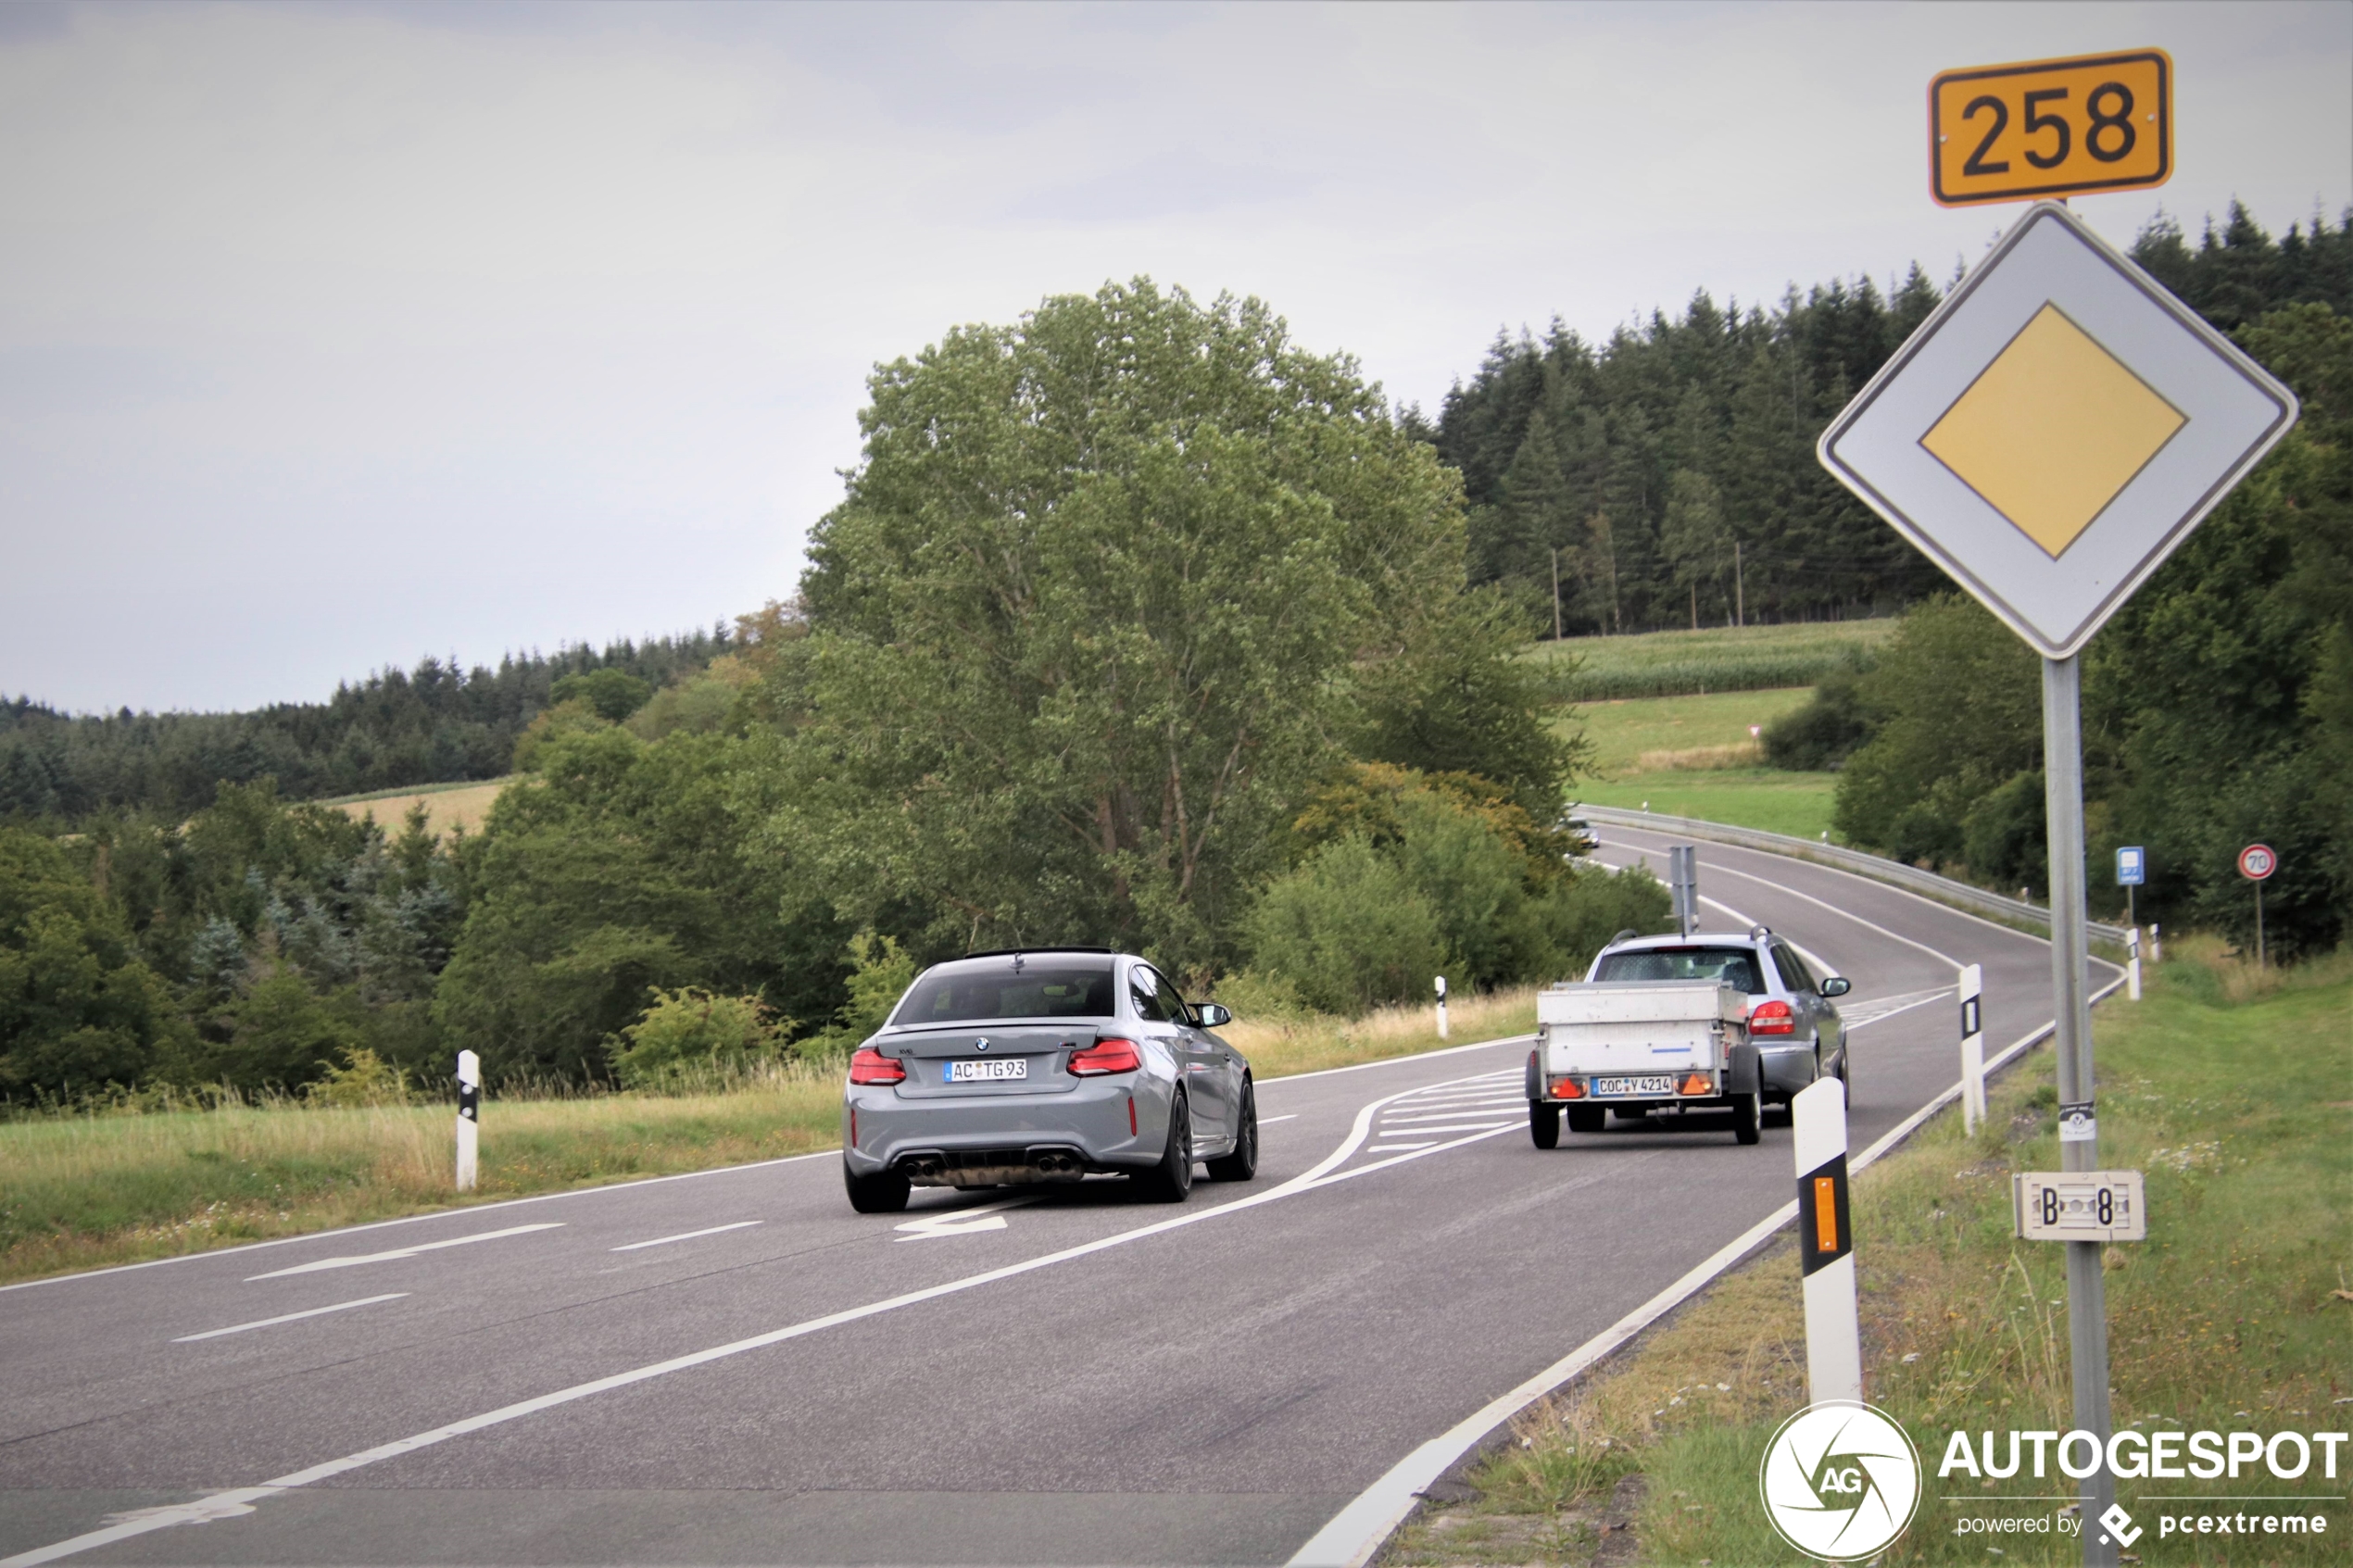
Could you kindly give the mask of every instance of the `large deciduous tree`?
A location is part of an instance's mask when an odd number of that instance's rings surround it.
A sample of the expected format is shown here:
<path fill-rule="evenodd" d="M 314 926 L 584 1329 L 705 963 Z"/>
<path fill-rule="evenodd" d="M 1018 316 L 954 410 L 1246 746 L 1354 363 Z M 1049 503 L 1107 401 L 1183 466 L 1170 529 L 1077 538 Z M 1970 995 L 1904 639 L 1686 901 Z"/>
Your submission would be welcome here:
<path fill-rule="evenodd" d="M 1287 818 L 1362 729 L 1358 677 L 1381 672 L 1386 689 L 1414 684 L 1382 667 L 1427 645 L 1424 623 L 1488 624 L 1461 611 L 1464 539 L 1456 478 L 1399 424 L 1349 359 L 1305 353 L 1262 303 L 1222 297 L 1210 305 L 1144 282 L 1047 301 L 1014 326 L 971 326 L 876 372 L 847 500 L 815 528 L 804 593 L 813 632 L 779 666 L 797 712 L 786 802 L 770 824 L 849 917 L 928 920 L 933 947 L 1091 939 L 1143 944 L 1184 966 L 1219 962 L 1239 909 L 1278 861 Z"/>

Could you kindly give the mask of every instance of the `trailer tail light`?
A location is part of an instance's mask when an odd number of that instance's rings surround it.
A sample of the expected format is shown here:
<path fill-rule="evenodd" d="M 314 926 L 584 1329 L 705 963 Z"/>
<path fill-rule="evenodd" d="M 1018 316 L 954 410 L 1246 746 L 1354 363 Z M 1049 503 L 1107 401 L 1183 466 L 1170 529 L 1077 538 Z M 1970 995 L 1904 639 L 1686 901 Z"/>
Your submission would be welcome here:
<path fill-rule="evenodd" d="M 853 1085 L 885 1085 L 903 1082 L 907 1074 L 902 1063 L 869 1047 L 862 1047 L 854 1053 L 849 1065 L 849 1082 Z"/>
<path fill-rule="evenodd" d="M 1574 1099 L 1585 1098 L 1584 1086 L 1579 1080 L 1573 1078 L 1560 1078 L 1553 1081 L 1552 1086 L 1554 1098 L 1564 1099 Z"/>
<path fill-rule="evenodd" d="M 1074 1075 L 1088 1076 L 1137 1071 L 1140 1065 L 1139 1054 L 1134 1042 L 1122 1038 L 1100 1039 L 1088 1048 L 1075 1052 L 1068 1060 L 1067 1072 Z"/>
<path fill-rule="evenodd" d="M 1748 1026 L 1750 1035 L 1790 1035 L 1794 1033 L 1795 1020 L 1789 1003 L 1776 999 L 1764 1002 L 1754 1009 L 1750 1016 Z"/>
<path fill-rule="evenodd" d="M 1692 1073 L 1685 1076 L 1681 1083 L 1679 1092 L 1686 1096 L 1712 1094 L 1715 1085 L 1707 1074 Z"/>

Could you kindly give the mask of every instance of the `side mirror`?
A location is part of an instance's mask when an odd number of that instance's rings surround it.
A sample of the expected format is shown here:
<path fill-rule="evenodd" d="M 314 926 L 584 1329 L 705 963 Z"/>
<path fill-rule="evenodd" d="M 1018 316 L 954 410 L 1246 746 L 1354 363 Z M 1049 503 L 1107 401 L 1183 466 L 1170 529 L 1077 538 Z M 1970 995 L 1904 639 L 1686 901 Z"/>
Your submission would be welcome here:
<path fill-rule="evenodd" d="M 1192 1009 L 1198 1026 L 1212 1029 L 1223 1026 L 1232 1021 L 1232 1014 L 1228 1009 L 1214 1003 L 1195 1004 Z"/>
<path fill-rule="evenodd" d="M 1821 983 L 1820 994 L 1826 997 L 1835 997 L 1848 994 L 1852 988 L 1851 981 L 1843 977 L 1833 976 L 1826 979 Z"/>

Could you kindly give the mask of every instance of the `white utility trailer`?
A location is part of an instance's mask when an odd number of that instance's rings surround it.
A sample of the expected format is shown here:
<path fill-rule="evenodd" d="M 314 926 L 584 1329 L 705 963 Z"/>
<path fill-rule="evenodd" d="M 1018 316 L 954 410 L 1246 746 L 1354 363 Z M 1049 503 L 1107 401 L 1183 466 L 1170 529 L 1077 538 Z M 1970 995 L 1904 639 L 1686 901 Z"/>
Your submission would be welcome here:
<path fill-rule="evenodd" d="M 1661 1109 L 1730 1110 L 1737 1141 L 1752 1145 L 1759 1140 L 1762 1109 L 1758 1058 L 1747 1034 L 1748 996 L 1736 986 L 1705 979 L 1648 982 L 1561 983 L 1544 989 L 1538 996 L 1539 1043 L 1526 1068 L 1531 1136 L 1538 1148 L 1556 1148 L 1563 1113 L 1575 1133 L 1599 1133 L 1611 1108 L 1631 1115 Z"/>

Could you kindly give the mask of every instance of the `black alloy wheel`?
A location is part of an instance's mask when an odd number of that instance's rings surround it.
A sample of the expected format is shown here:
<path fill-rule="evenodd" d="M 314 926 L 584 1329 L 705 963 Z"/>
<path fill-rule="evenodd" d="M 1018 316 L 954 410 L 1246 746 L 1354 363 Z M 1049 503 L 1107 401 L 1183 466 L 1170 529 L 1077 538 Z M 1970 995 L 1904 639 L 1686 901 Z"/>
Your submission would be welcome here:
<path fill-rule="evenodd" d="M 1242 1089 L 1239 1109 L 1239 1123 L 1234 1148 L 1228 1154 L 1204 1161 L 1206 1172 L 1212 1179 L 1221 1182 L 1246 1182 L 1252 1180 L 1257 1169 L 1259 1150 L 1259 1133 L 1253 1086 L 1246 1077 Z"/>
<path fill-rule="evenodd" d="M 894 1213 L 903 1211 L 909 1204 L 911 1180 L 902 1173 L 891 1170 L 862 1176 L 852 1172 L 845 1161 L 843 1172 L 846 1188 L 852 1207 L 859 1213 Z"/>
<path fill-rule="evenodd" d="M 1529 1103 L 1530 1136 L 1534 1147 L 1540 1149 L 1551 1149 L 1557 1147 L 1560 1135 L 1561 1110 L 1559 1106 L 1531 1099 Z"/>
<path fill-rule="evenodd" d="M 1178 1203 L 1185 1201 L 1192 1185 L 1193 1148 L 1189 1108 L 1181 1092 L 1173 1100 L 1167 1142 L 1161 1160 L 1149 1170 L 1134 1173 L 1130 1178 L 1139 1196 L 1147 1201 Z"/>

